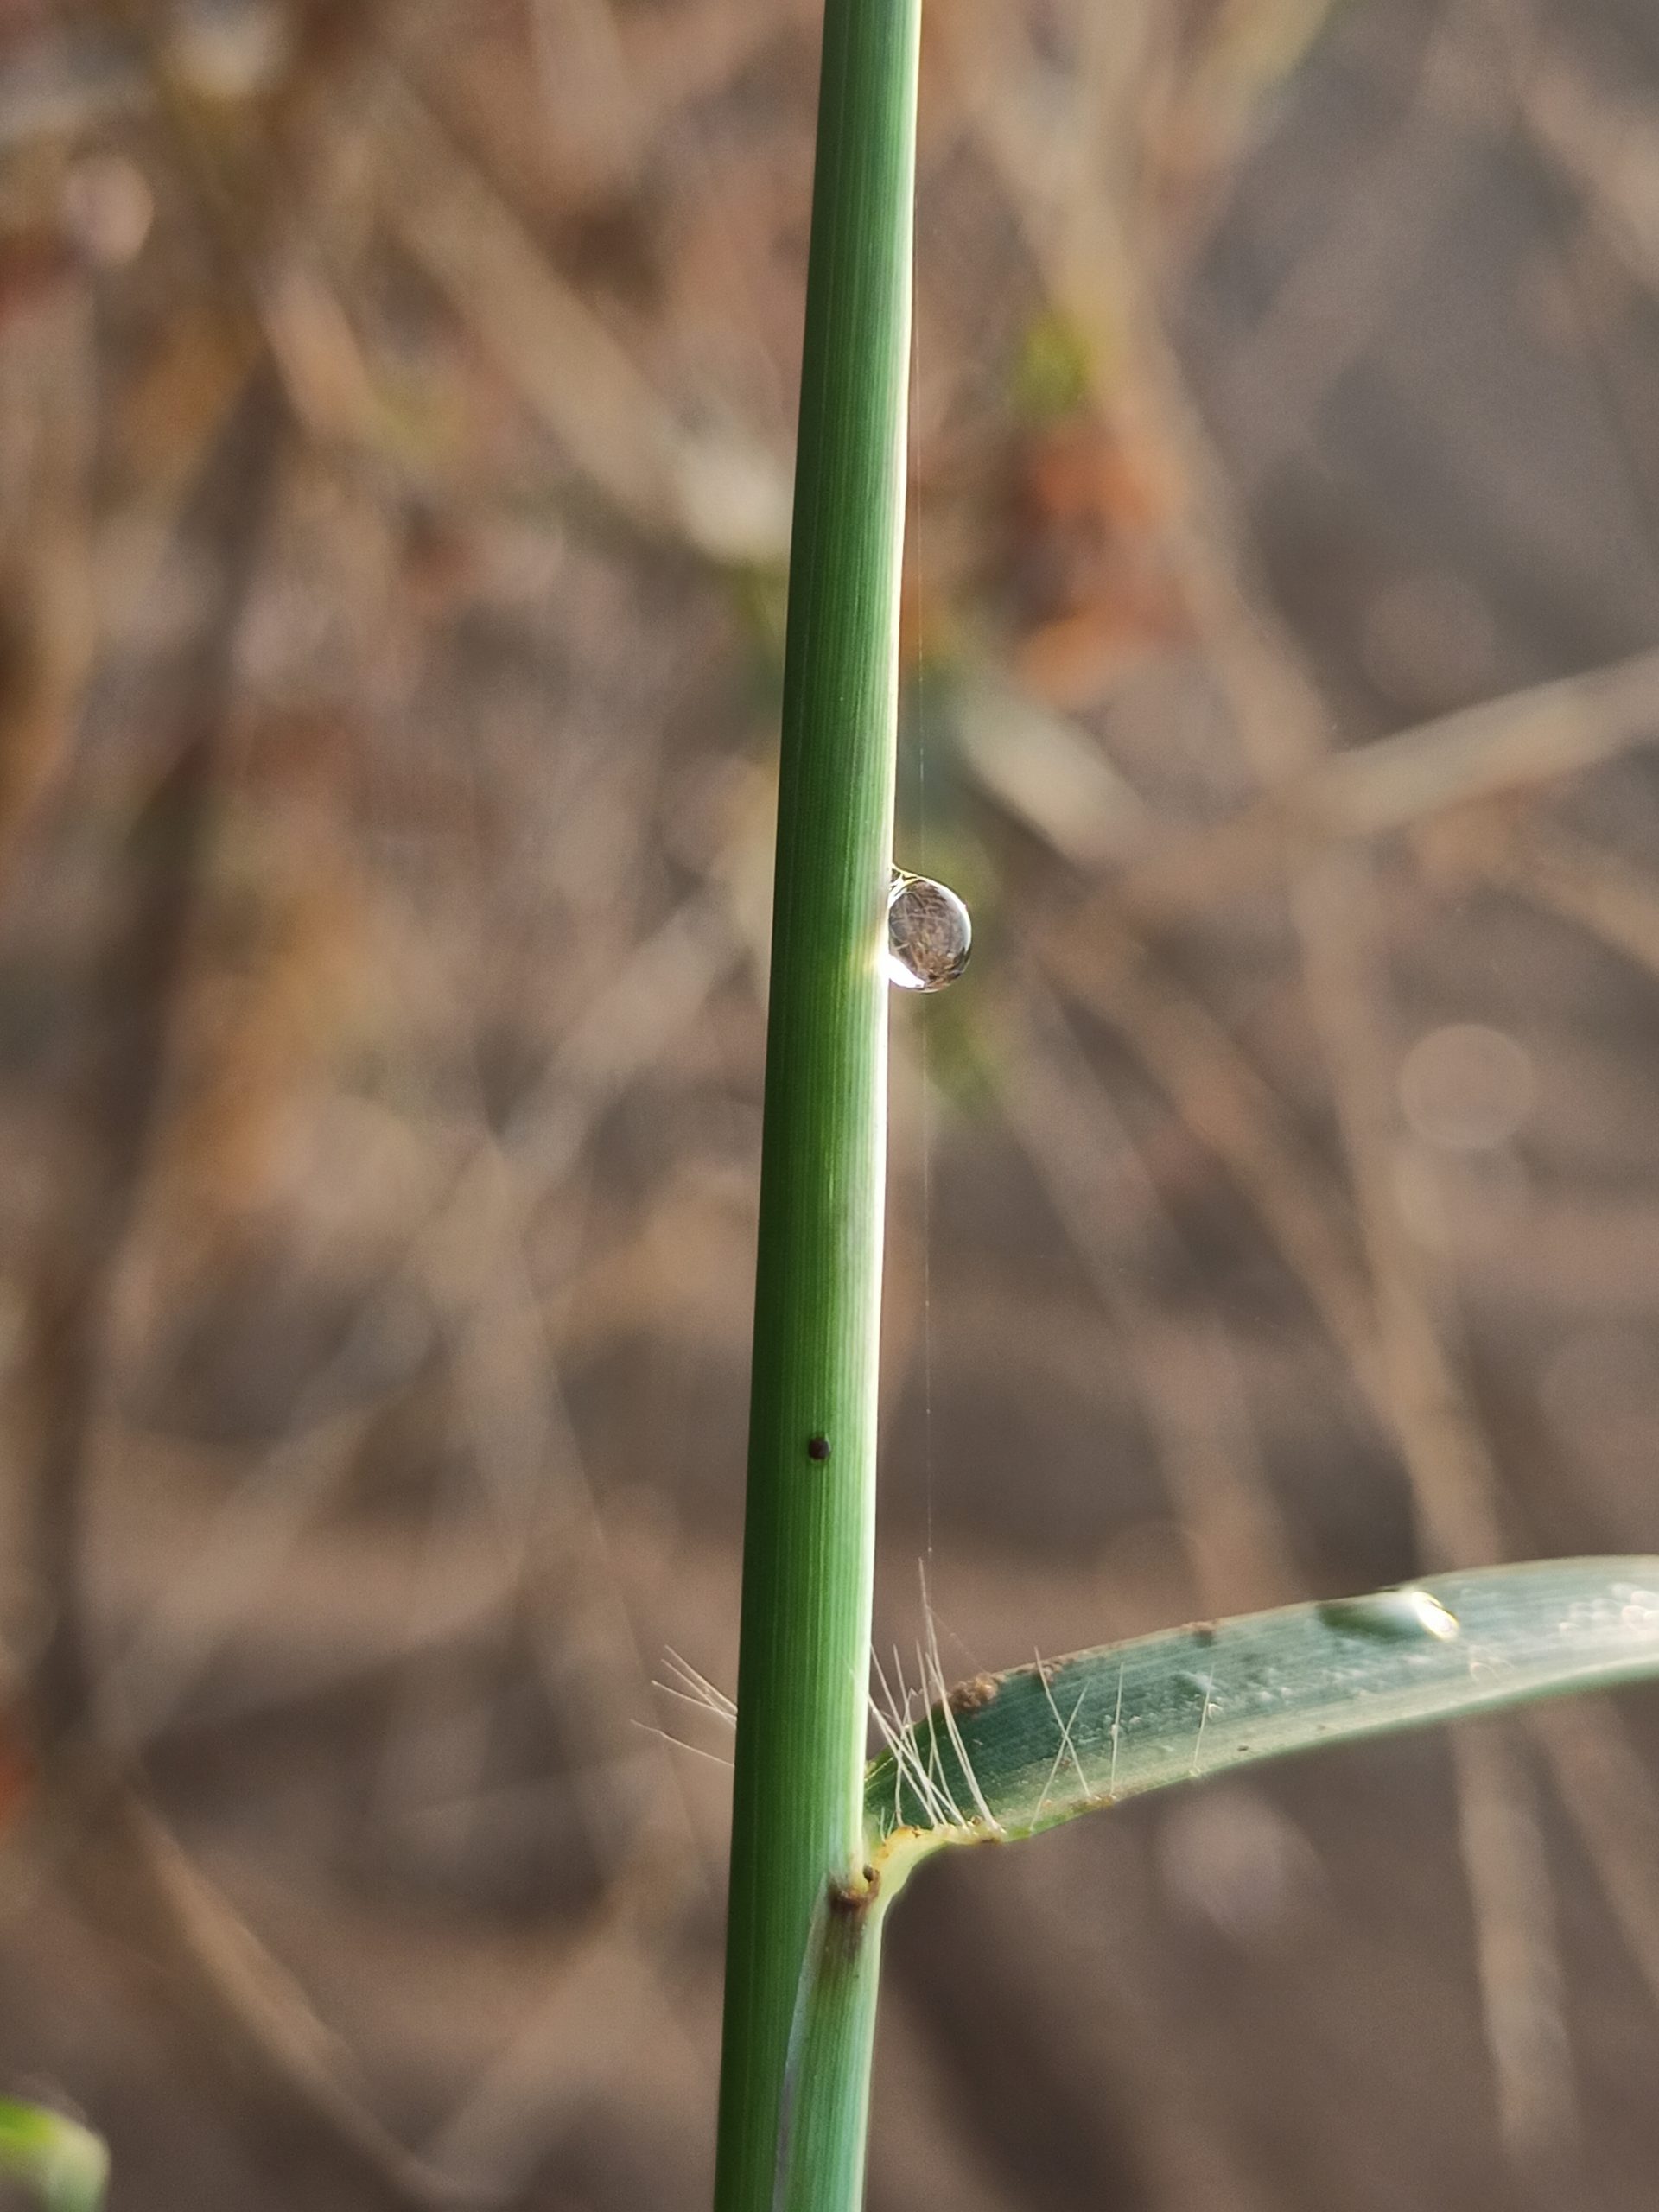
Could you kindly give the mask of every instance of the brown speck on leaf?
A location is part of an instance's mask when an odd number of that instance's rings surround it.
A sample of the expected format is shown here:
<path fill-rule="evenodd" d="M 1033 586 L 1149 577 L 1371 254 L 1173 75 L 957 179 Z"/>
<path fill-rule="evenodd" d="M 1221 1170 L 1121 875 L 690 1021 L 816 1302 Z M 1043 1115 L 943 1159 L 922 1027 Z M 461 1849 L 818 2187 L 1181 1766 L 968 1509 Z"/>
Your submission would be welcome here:
<path fill-rule="evenodd" d="M 949 1701 L 951 1711 L 958 1714 L 979 1709 L 993 1700 L 999 1687 L 997 1678 L 990 1674 L 982 1673 L 953 1688 L 950 1694 Z"/>

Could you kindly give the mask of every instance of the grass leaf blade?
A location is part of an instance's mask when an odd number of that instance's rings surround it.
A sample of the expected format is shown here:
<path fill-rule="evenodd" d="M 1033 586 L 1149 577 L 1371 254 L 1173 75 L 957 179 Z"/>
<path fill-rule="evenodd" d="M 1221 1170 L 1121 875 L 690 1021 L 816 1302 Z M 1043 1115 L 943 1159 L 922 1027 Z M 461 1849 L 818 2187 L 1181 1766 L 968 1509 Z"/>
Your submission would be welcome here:
<path fill-rule="evenodd" d="M 1541 1698 L 1659 1676 L 1659 1558 L 1561 1560 L 1441 1574 L 1367 1597 L 1296 1605 L 1217 1624 L 1199 1624 L 978 1678 L 950 1693 L 949 1728 L 939 1708 L 918 1719 L 868 1770 L 866 1817 L 868 1854 L 889 1890 L 917 1859 L 945 1844 L 1026 1836 L 1124 1798 L 1261 1761 L 1389 1731 L 1429 1725 Z M 960 1819 L 941 1826 L 936 1814 L 942 1801 L 961 1809 Z M 924 1791 L 914 1777 L 935 1769 L 934 1787 Z"/>

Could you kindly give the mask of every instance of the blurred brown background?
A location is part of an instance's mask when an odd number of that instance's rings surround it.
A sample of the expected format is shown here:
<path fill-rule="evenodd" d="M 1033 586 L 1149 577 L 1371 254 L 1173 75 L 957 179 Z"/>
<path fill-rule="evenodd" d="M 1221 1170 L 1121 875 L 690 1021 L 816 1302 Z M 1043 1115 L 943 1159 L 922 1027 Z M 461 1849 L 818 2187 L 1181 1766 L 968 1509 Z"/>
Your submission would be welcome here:
<path fill-rule="evenodd" d="M 112 2142 L 115 2207 L 697 2207 L 711 2166 L 726 1786 L 718 1725 L 671 1695 L 673 1653 L 732 1686 L 779 632 L 818 25 L 808 0 L 5 0 L 0 30 L 0 1338 L 8 1368 L 0 2086 L 84 2111 Z M 896 1004 L 881 1641 L 911 1648 L 930 1599 L 953 1672 L 1455 1560 L 1659 1547 L 1651 1440 L 1659 1395 L 1659 20 L 1648 0 L 931 0 L 925 40 L 900 857 L 956 881 L 976 908 L 976 964 L 948 995 Z M 1375 2212 L 1650 2206 L 1659 2161 L 1659 1706 L 1638 1696 L 1268 1771 L 929 1871 L 893 1929 L 871 2180 L 872 2211 Z"/>

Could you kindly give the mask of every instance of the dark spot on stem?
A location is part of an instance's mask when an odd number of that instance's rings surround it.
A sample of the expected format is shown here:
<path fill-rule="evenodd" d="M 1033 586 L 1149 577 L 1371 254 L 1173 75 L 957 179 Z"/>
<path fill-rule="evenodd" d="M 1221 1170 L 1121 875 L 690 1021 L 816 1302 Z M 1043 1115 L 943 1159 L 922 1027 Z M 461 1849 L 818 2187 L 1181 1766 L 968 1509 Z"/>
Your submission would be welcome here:
<path fill-rule="evenodd" d="M 816 1462 L 827 1461 L 830 1456 L 831 1448 L 829 1440 L 822 1434 L 816 1434 L 809 1440 L 806 1448 L 809 1459 Z"/>

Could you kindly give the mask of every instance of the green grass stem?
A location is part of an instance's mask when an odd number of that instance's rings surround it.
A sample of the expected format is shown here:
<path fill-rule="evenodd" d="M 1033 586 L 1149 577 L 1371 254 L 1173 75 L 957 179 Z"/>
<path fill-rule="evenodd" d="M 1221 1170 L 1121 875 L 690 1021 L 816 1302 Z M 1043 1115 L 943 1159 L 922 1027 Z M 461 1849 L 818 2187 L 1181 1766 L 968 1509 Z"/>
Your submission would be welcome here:
<path fill-rule="evenodd" d="M 891 865 L 898 689 L 898 603 L 904 512 L 918 0 L 827 0 L 809 272 L 785 667 L 756 1297 L 716 2201 L 718 2212 L 773 2212 L 791 2038 L 814 1980 L 806 1971 L 817 1917 L 833 1897 L 864 1935 L 864 1765 L 874 1541 L 877 1381 L 886 1141 L 885 911 Z M 851 1955 L 839 1986 L 850 2001 L 812 2014 L 812 2037 L 832 2029 L 840 2092 L 792 2113 L 845 2132 L 833 2152 L 820 2141 L 817 2179 L 798 2165 L 791 2207 L 848 2212 L 860 2195 L 874 1978 Z"/>

